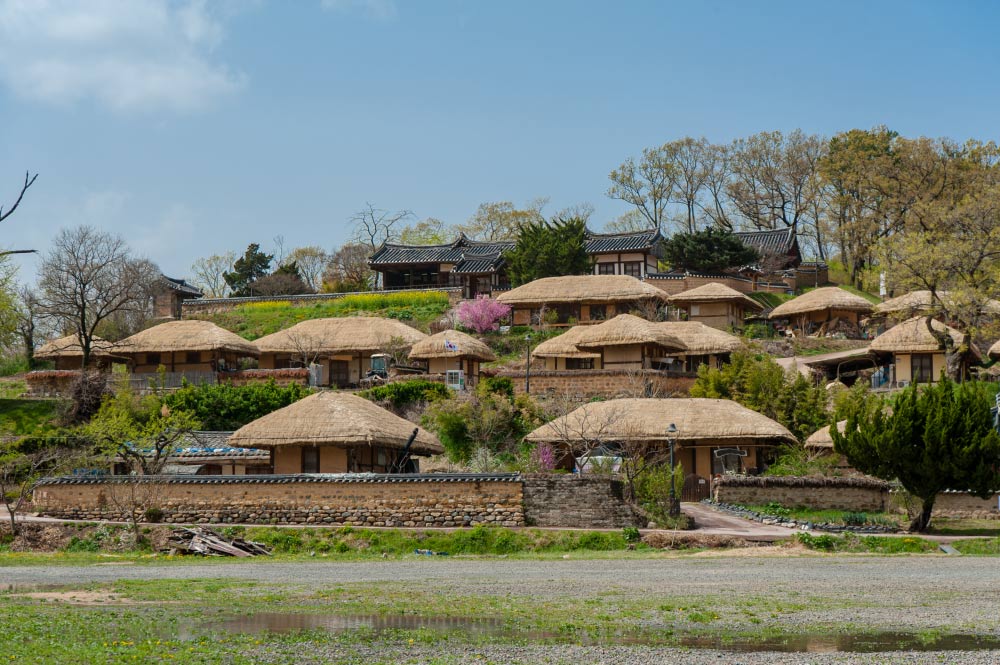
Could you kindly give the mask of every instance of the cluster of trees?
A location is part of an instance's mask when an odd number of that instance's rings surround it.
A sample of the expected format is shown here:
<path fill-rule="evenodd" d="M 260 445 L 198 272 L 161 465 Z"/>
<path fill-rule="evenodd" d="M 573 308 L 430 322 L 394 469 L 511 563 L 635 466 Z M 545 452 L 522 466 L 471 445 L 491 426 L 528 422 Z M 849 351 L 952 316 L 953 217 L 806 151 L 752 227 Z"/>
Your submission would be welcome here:
<path fill-rule="evenodd" d="M 821 260 L 838 258 L 854 286 L 874 288 L 880 272 L 890 275 L 889 289 L 961 289 L 979 294 L 996 286 L 996 241 L 1000 226 L 997 164 L 1000 151 L 995 143 L 970 140 L 963 144 L 948 139 L 908 138 L 882 126 L 867 130 L 851 129 L 828 138 L 801 132 L 763 132 L 725 144 L 687 137 L 644 150 L 640 158 L 629 158 L 610 173 L 608 196 L 629 203 L 633 209 L 610 225 L 619 231 L 653 227 L 690 233 L 710 227 L 727 230 L 795 228 L 806 245 Z"/>

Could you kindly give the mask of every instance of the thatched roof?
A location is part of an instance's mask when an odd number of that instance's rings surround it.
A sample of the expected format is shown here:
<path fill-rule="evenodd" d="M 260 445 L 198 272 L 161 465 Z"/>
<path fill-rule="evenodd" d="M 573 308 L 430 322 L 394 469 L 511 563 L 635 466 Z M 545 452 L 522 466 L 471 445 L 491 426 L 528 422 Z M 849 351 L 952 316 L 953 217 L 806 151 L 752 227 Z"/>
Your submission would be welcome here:
<path fill-rule="evenodd" d="M 758 311 L 765 309 L 762 304 L 742 293 L 723 284 L 712 282 L 674 295 L 669 297 L 669 301 L 673 304 L 692 304 L 708 302 L 736 302 L 746 308 Z"/>
<path fill-rule="evenodd" d="M 541 343 L 532 350 L 532 356 L 543 357 L 584 358 L 600 358 L 600 353 L 584 351 L 575 346 L 589 326 L 574 326 L 564 333 Z"/>
<path fill-rule="evenodd" d="M 43 360 L 62 358 L 82 358 L 83 352 L 82 345 L 77 334 L 74 333 L 45 343 L 34 352 L 34 357 Z M 94 336 L 91 341 L 91 358 L 109 358 L 114 356 L 115 344 Z"/>
<path fill-rule="evenodd" d="M 495 355 L 485 343 L 465 333 L 455 330 L 446 330 L 425 338 L 414 344 L 409 355 L 409 359 L 454 358 L 461 357 L 486 362 L 495 361 Z"/>
<path fill-rule="evenodd" d="M 589 350 L 612 346 L 619 346 L 641 344 L 650 344 L 659 346 L 668 351 L 682 351 L 686 348 L 681 341 L 656 324 L 631 314 L 622 314 L 597 325 L 584 327 L 576 344 L 581 350 Z"/>
<path fill-rule="evenodd" d="M 496 299 L 501 302 L 513 306 L 537 305 L 561 303 L 611 303 L 637 301 L 647 299 L 667 300 L 665 292 L 628 275 L 580 275 L 542 278 L 500 294 Z"/>
<path fill-rule="evenodd" d="M 821 287 L 808 292 L 776 307 L 769 315 L 772 319 L 792 316 L 829 309 L 860 312 L 864 313 L 873 311 L 873 304 L 866 299 L 838 287 Z"/>
<path fill-rule="evenodd" d="M 125 354 L 148 353 L 164 353 L 194 351 L 214 351 L 235 353 L 244 356 L 256 357 L 260 354 L 254 345 L 241 337 L 209 321 L 193 320 L 182 320 L 163 323 L 142 331 L 123 340 L 116 345 L 117 352 Z"/>
<path fill-rule="evenodd" d="M 737 337 L 699 322 L 683 321 L 684 322 L 672 321 L 655 324 L 671 336 L 679 340 L 684 346 L 684 351 L 691 355 L 705 355 L 730 353 L 739 349 L 743 346 L 742 341 Z"/>
<path fill-rule="evenodd" d="M 443 452 L 443 448 L 435 436 L 398 416 L 367 400 L 351 393 L 324 391 L 312 395 L 262 417 L 237 430 L 228 440 L 228 445 L 236 447 L 267 448 L 292 445 L 311 445 L 349 447 L 365 445 L 403 448 L 415 428 L 419 431 L 411 450 L 417 454 L 438 454 Z"/>
<path fill-rule="evenodd" d="M 530 441 L 562 444 L 585 443 L 589 445 L 603 441 L 613 442 L 622 440 L 664 442 L 668 439 L 667 429 L 672 422 L 678 431 L 674 437 L 678 443 L 692 445 L 704 442 L 728 442 L 732 444 L 766 444 L 795 441 L 794 436 L 782 425 L 733 401 L 720 399 L 693 398 L 649 399 L 631 398 L 589 403 L 533 431 L 525 438 Z"/>
<path fill-rule="evenodd" d="M 410 346 L 427 338 L 425 334 L 397 320 L 374 317 L 358 317 L 321 318 L 303 321 L 291 327 L 260 338 L 253 343 L 261 353 L 308 353 L 327 354 L 372 352 L 383 351 L 391 345 L 395 338 Z"/>
<path fill-rule="evenodd" d="M 809 448 L 819 448 L 832 449 L 834 446 L 830 430 L 831 426 L 827 425 L 814 433 L 807 438 L 804 443 L 804 447 Z M 844 433 L 846 429 L 847 420 L 837 422 L 837 428 L 840 433 Z"/>
<path fill-rule="evenodd" d="M 893 327 L 873 340 L 870 346 L 872 351 L 887 353 L 909 353 L 934 352 L 942 350 L 939 341 L 928 331 L 926 322 L 929 317 L 923 316 L 918 316 L 907 320 Z M 935 330 L 948 333 L 957 345 L 961 343 L 963 336 L 961 332 L 934 319 L 930 319 L 932 325 Z"/>
<path fill-rule="evenodd" d="M 935 302 L 930 290 L 917 290 L 885 301 L 874 306 L 874 311 L 879 314 L 929 314 L 941 309 L 942 302 L 947 306 L 951 306 L 951 297 L 949 291 L 938 291 L 938 298 L 940 302 Z M 984 308 L 986 313 L 995 315 L 1000 314 L 1000 301 L 991 299 L 985 303 Z"/>

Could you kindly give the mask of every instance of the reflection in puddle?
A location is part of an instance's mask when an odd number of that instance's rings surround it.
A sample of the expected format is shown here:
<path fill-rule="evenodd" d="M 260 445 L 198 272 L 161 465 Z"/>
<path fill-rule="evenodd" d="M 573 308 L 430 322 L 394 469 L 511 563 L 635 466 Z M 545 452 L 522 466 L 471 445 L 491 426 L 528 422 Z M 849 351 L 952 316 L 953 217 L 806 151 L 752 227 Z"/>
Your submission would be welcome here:
<path fill-rule="evenodd" d="M 426 617 L 406 615 L 345 615 L 261 613 L 210 624 L 207 629 L 214 632 L 241 633 L 286 633 L 307 630 L 322 630 L 337 633 L 359 630 L 369 630 L 378 633 L 396 630 L 415 630 L 459 634 L 466 637 L 498 637 L 518 641 L 604 645 L 608 644 L 673 646 L 743 652 L 847 652 L 870 653 L 900 651 L 968 651 L 1000 649 L 1000 638 L 960 634 L 919 635 L 897 632 L 882 632 L 844 635 L 818 634 L 790 634 L 782 636 L 758 637 L 676 633 L 668 630 L 660 632 L 650 630 L 613 635 L 576 631 L 568 633 L 522 630 L 510 626 L 498 619 L 470 619 L 458 617 Z"/>

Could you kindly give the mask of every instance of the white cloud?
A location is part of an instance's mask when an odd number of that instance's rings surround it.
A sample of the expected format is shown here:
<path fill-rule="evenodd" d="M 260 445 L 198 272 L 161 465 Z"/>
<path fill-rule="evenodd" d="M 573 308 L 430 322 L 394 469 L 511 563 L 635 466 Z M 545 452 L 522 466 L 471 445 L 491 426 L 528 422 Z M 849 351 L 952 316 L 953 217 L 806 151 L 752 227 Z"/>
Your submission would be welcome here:
<path fill-rule="evenodd" d="M 117 111 L 160 109 L 187 111 L 199 109 L 217 98 L 238 91 L 244 83 L 244 76 L 211 59 L 212 52 L 225 36 L 221 20 L 209 12 L 203 0 L 190 0 L 180 3 L 169 0 L 0 0 L 0 79 L 16 96 L 59 105 L 90 99 Z"/>
<path fill-rule="evenodd" d="M 360 13 L 374 19 L 381 20 L 387 20 L 394 19 L 398 13 L 394 0 L 322 0 L 321 5 L 324 9 L 341 13 Z"/>

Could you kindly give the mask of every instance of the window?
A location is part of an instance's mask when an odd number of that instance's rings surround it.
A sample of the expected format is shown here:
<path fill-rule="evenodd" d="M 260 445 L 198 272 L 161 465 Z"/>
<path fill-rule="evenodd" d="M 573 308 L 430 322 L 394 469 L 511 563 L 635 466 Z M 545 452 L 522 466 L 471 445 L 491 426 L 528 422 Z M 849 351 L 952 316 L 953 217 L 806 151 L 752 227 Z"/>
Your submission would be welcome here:
<path fill-rule="evenodd" d="M 157 366 L 161 364 L 161 357 L 159 353 L 147 353 L 145 356 L 147 366 L 148 365 L 157 365 Z"/>
<path fill-rule="evenodd" d="M 602 321 L 607 319 L 607 306 L 602 304 L 600 305 L 589 305 L 589 318 L 593 321 Z"/>
<path fill-rule="evenodd" d="M 690 307 L 690 315 L 693 316 L 699 316 L 700 314 L 700 305 L 694 304 L 693 303 Z"/>
<path fill-rule="evenodd" d="M 600 275 L 608 275 L 615 274 L 615 268 L 616 264 L 611 262 L 606 263 L 598 263 L 597 266 L 598 269 L 597 272 Z"/>
<path fill-rule="evenodd" d="M 623 270 L 623 274 L 638 278 L 642 277 L 642 262 L 628 262 L 622 264 Z"/>
<path fill-rule="evenodd" d="M 319 461 L 320 449 L 315 446 L 302 447 L 302 473 L 319 473 Z"/>
<path fill-rule="evenodd" d="M 186 364 L 196 364 L 200 363 L 201 359 L 201 353 L 196 351 L 187 351 L 186 354 Z"/>
<path fill-rule="evenodd" d="M 576 370 L 593 369 L 593 358 L 566 358 L 566 370 Z"/>
<path fill-rule="evenodd" d="M 926 383 L 933 382 L 933 354 L 913 354 L 911 357 L 911 381 L 915 383 Z"/>

